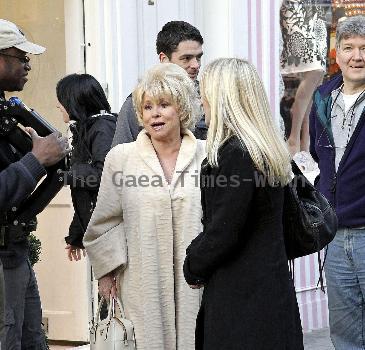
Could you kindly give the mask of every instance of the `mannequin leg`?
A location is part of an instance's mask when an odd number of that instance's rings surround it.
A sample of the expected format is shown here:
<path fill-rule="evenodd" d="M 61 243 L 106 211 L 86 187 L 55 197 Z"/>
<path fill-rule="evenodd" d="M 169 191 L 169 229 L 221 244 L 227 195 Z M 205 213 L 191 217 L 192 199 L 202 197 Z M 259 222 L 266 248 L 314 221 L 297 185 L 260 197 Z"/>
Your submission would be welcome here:
<path fill-rule="evenodd" d="M 311 110 L 312 104 L 311 102 L 310 102 L 305 113 L 303 121 L 300 135 L 300 151 L 309 152 L 309 145 L 310 141 L 309 132 L 309 115 Z"/>
<path fill-rule="evenodd" d="M 292 120 L 291 132 L 287 141 L 290 153 L 293 155 L 301 150 L 301 131 L 306 114 L 308 118 L 313 93 L 316 88 L 322 81 L 324 74 L 323 70 L 315 70 L 313 71 L 304 72 L 303 79 L 299 85 L 295 96 L 295 100 L 291 108 Z M 303 140 L 303 150 L 308 151 L 309 147 L 309 135 L 308 126 L 306 126 L 302 136 Z M 308 119 L 305 123 L 308 124 Z"/>

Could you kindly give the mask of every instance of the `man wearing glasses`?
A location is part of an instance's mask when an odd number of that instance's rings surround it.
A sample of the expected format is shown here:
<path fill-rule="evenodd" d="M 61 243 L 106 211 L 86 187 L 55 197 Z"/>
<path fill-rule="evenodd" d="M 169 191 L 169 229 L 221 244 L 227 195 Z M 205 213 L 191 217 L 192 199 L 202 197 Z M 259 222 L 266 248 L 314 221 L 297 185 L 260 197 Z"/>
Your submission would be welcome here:
<path fill-rule="evenodd" d="M 365 339 L 365 194 L 365 16 L 354 16 L 346 19 L 338 24 L 336 35 L 336 61 L 341 69 L 341 73 L 321 86 L 315 93 L 312 111 L 310 116 L 311 154 L 318 163 L 320 170 L 320 176 L 317 186 L 335 208 L 338 218 L 339 228 L 334 239 L 328 246 L 325 268 L 327 284 L 331 340 L 337 350 L 357 350 L 364 349 Z"/>
<path fill-rule="evenodd" d="M 28 258 L 28 235 L 36 227 L 36 217 L 24 222 L 17 217 L 19 205 L 23 205 L 25 213 L 33 207 L 27 203 L 37 204 L 33 192 L 41 178 L 47 175 L 46 168 L 60 161 L 67 153 L 67 139 L 55 133 L 45 137 L 39 137 L 34 129 L 28 128 L 33 144 L 31 152 L 22 155 L 8 140 L 6 132 L 1 127 L 2 123 L 6 123 L 0 108 L 0 275 L 0 317 L 1 349 L 6 350 L 35 349 L 47 349 L 41 326 L 41 304 L 36 279 Z M 15 24 L 0 18 L 0 103 L 5 101 L 5 92 L 21 91 L 28 79 L 28 73 L 31 69 L 29 57 L 25 54 L 40 54 L 44 52 L 45 48 L 29 42 Z M 4 300 L 5 302 L 5 327 L 4 324 Z M 46 191 L 49 187 L 41 188 Z M 52 192 L 50 198 L 56 194 Z"/>

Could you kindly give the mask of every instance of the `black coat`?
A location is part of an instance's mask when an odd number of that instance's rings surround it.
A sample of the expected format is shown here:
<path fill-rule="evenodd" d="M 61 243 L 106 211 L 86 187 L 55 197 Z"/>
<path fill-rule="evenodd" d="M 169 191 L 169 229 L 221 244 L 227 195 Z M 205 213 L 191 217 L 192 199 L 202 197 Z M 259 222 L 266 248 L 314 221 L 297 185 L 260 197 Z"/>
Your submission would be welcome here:
<path fill-rule="evenodd" d="M 184 268 L 185 278 L 189 284 L 204 284 L 204 292 L 201 308 L 197 319 L 196 338 L 196 349 L 213 350 L 303 350 L 302 331 L 294 287 L 290 276 L 283 239 L 282 219 L 283 191 L 282 187 L 270 187 L 255 169 L 248 152 L 243 150 L 237 139 L 233 138 L 220 148 L 219 157 L 219 167 L 213 168 L 203 162 L 201 174 L 201 189 L 204 231 L 188 246 Z"/>
<path fill-rule="evenodd" d="M 104 114 L 90 119 L 86 127 L 86 133 L 83 141 L 79 146 L 81 150 L 76 157 L 74 155 L 78 152 L 73 151 L 70 171 L 67 173 L 66 182 L 71 188 L 71 193 L 74 209 L 74 216 L 69 228 L 69 234 L 65 239 L 66 243 L 83 248 L 82 240 L 96 202 L 101 177 L 105 158 L 106 155 L 110 149 L 115 130 L 116 122 L 116 118 L 114 115 Z M 75 127 L 74 134 L 74 142 L 77 138 L 78 131 Z"/>

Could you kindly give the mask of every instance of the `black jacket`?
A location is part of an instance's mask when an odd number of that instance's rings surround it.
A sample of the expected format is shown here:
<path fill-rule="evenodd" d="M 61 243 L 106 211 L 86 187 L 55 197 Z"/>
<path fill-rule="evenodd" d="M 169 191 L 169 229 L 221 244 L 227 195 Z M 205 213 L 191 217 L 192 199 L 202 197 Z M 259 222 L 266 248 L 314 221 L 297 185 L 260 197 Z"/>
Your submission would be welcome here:
<path fill-rule="evenodd" d="M 70 170 L 66 175 L 66 184 L 71 186 L 71 193 L 74 209 L 74 216 L 69 228 L 69 234 L 65 239 L 66 243 L 83 248 L 82 240 L 96 202 L 105 157 L 110 148 L 115 130 L 116 120 L 116 116 L 109 114 L 103 114 L 89 119 L 86 128 L 86 133 L 84 139 L 81 144 L 80 151 L 77 156 L 75 156 L 77 149 L 73 149 L 73 155 L 71 159 L 71 166 Z M 73 131 L 74 138 L 73 145 L 80 144 L 77 139 L 78 131 L 77 123 Z"/>
<path fill-rule="evenodd" d="M 7 238 L 6 245 L 0 246 L 0 257 L 5 268 L 15 267 L 28 258 L 28 242 L 26 235 L 35 226 L 27 224 L 36 222 L 36 215 L 41 212 L 62 187 L 62 182 L 59 181 L 55 168 L 45 169 L 38 161 L 31 152 L 24 155 L 19 153 L 16 148 L 16 144 L 11 145 L 5 136 L 0 136 L 0 226 L 6 229 L 7 233 Z M 14 234 L 9 234 L 9 230 L 18 230 L 19 227 L 23 227 L 25 234 L 23 239 L 13 240 Z M 48 175 L 47 176 L 34 192 L 35 187 L 44 175 Z M 4 94 L 0 91 L 0 100 L 4 99 Z"/>
<path fill-rule="evenodd" d="M 196 348 L 207 350 L 269 350 L 298 350 L 303 349 L 301 325 L 294 287 L 289 272 L 283 237 L 282 221 L 283 207 L 283 188 L 270 186 L 258 181 L 260 173 L 255 169 L 248 152 L 243 150 L 237 139 L 231 138 L 219 151 L 219 166 L 215 168 L 210 167 L 205 160 L 202 165 L 201 178 L 201 194 L 203 214 L 203 231 L 192 242 L 188 248 L 184 268 L 185 278 L 189 284 L 204 284 L 204 292 L 200 311 L 197 319 L 196 338 Z"/>

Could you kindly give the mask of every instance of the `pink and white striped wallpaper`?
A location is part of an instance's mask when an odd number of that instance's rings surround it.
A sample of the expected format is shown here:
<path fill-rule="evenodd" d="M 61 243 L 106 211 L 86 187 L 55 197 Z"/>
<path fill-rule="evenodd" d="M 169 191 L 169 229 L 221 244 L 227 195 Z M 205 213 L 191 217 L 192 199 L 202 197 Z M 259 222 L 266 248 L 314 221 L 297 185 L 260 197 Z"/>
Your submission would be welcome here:
<path fill-rule="evenodd" d="M 279 16 L 279 11 L 281 0 L 246 0 L 247 12 L 247 59 L 255 65 L 265 85 L 273 115 L 278 121 L 279 117 L 279 44 L 280 35 Z"/>
<path fill-rule="evenodd" d="M 328 318 L 327 295 L 322 292 L 317 286 L 319 276 L 317 258 L 317 254 L 315 254 L 295 260 L 295 285 L 297 294 L 297 298 L 301 316 L 304 331 L 328 327 Z M 322 253 L 322 262 L 323 260 L 323 251 Z"/>

